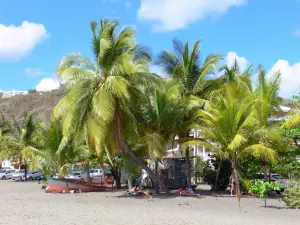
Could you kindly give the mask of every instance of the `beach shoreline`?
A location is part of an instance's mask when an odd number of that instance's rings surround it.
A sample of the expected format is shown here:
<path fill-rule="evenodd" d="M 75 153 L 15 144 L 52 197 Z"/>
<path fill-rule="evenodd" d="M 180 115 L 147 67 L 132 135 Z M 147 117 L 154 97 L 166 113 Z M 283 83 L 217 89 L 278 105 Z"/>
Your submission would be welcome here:
<path fill-rule="evenodd" d="M 180 197 L 175 195 L 169 196 L 154 196 L 153 201 L 145 201 L 144 198 L 138 198 L 118 197 L 123 193 L 119 191 L 113 192 L 83 193 L 81 194 L 46 194 L 36 182 L 20 182 L 4 181 L 0 180 L 0 213 L 1 217 L 0 222 L 1 225 L 28 224 L 48 225 L 61 224 L 80 224 L 88 225 L 103 224 L 107 225 L 120 224 L 142 225 L 170 224 L 174 225 L 187 224 L 236 225 L 242 224 L 247 225 L 279 224 L 292 225 L 299 224 L 300 218 L 300 210 L 287 209 L 282 201 L 275 199 L 269 199 L 267 204 L 271 207 L 264 208 L 262 199 L 242 199 L 242 209 L 240 212 L 235 198 L 201 196 L 198 198 L 192 198 Z"/>

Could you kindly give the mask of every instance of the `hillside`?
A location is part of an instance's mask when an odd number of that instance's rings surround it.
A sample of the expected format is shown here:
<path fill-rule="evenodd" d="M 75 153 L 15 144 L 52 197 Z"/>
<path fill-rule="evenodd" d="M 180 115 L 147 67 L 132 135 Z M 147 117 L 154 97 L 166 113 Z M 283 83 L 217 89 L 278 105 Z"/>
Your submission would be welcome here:
<path fill-rule="evenodd" d="M 43 92 L 33 93 L 26 95 L 18 95 L 8 98 L 0 99 L 0 111 L 2 111 L 8 120 L 13 114 L 18 122 L 22 120 L 24 111 L 37 112 L 40 118 L 45 121 L 48 121 L 51 114 L 53 108 L 57 103 L 63 96 L 63 91 L 61 89 L 50 92 Z"/>

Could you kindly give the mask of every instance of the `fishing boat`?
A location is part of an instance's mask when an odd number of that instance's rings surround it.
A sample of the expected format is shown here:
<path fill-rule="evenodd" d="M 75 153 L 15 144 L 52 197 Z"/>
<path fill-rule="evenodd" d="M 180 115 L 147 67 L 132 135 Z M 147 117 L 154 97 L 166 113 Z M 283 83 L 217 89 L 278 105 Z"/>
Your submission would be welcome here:
<path fill-rule="evenodd" d="M 105 184 L 83 183 L 78 181 L 72 180 L 65 180 L 57 178 L 49 177 L 48 177 L 46 193 L 69 193 L 70 191 L 89 192 L 96 192 L 105 191 L 112 187 L 107 184 Z"/>

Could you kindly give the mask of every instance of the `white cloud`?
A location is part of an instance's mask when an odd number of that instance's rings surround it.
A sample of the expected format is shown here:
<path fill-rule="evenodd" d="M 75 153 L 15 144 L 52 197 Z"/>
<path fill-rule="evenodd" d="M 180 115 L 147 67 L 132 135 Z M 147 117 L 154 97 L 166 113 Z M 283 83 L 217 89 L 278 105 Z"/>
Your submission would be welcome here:
<path fill-rule="evenodd" d="M 40 82 L 36 87 L 36 90 L 39 92 L 45 92 L 54 90 L 59 88 L 60 86 L 60 85 L 59 81 L 54 78 L 43 78 Z"/>
<path fill-rule="evenodd" d="M 14 61 L 18 60 L 22 58 L 32 51 L 37 44 L 41 42 L 49 36 L 43 24 L 32 23 L 25 21 L 19 26 L 11 25 L 7 26 L 3 24 L 0 24 L 0 61 Z"/>
<path fill-rule="evenodd" d="M 280 70 L 281 74 L 281 87 L 280 96 L 287 98 L 289 98 L 296 94 L 300 93 L 300 63 L 297 63 L 293 65 L 290 65 L 288 61 L 284 60 L 278 60 L 274 65 L 269 72 L 267 76 L 270 77 L 277 71 Z"/>
<path fill-rule="evenodd" d="M 294 33 L 293 31 L 293 36 L 298 37 L 300 37 L 300 29 L 296 30 Z"/>
<path fill-rule="evenodd" d="M 142 20 L 155 21 L 154 30 L 159 31 L 164 31 L 181 29 L 192 23 L 196 22 L 197 20 L 201 20 L 206 17 L 210 17 L 219 16 L 227 12 L 230 7 L 236 6 L 240 6 L 246 3 L 247 0 L 184 0 L 141 0 L 141 4 L 138 13 L 138 18 Z"/>
<path fill-rule="evenodd" d="M 37 77 L 43 75 L 44 75 L 47 73 L 39 68 L 26 68 L 24 71 L 24 75 L 28 77 Z"/>
<path fill-rule="evenodd" d="M 245 69 L 248 64 L 248 62 L 246 58 L 238 56 L 236 52 L 228 52 L 227 56 L 225 58 L 226 63 L 228 67 L 232 67 L 234 64 L 235 60 L 237 61 L 238 65 L 242 72 Z"/>
<path fill-rule="evenodd" d="M 280 59 L 274 64 L 267 74 L 267 76 L 270 80 L 277 71 L 281 72 L 280 96 L 285 98 L 289 98 L 296 94 L 300 93 L 300 62 L 292 65 L 290 65 L 288 61 Z M 239 66 L 243 71 L 249 64 L 249 63 L 246 58 L 238 56 L 237 53 L 233 52 L 228 52 L 227 56 L 225 58 L 226 63 L 230 68 L 233 64 L 235 59 L 237 60 Z M 253 77 L 254 80 L 257 78 L 257 74 L 254 74 Z M 255 85 L 255 81 L 254 81 L 254 85 Z"/>

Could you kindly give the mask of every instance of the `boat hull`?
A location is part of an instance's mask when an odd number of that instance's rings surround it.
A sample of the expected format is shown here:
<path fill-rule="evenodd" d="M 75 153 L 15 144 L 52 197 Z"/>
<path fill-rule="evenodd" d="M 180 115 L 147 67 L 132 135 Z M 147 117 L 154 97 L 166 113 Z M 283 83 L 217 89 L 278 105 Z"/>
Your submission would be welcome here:
<path fill-rule="evenodd" d="M 64 180 L 56 178 L 49 177 L 47 182 L 48 186 L 46 190 L 48 194 L 49 193 L 67 193 L 71 191 L 88 192 L 98 192 L 107 190 L 109 188 L 106 186 L 102 186 L 90 184 L 83 184 L 73 181 L 68 180 Z"/>

